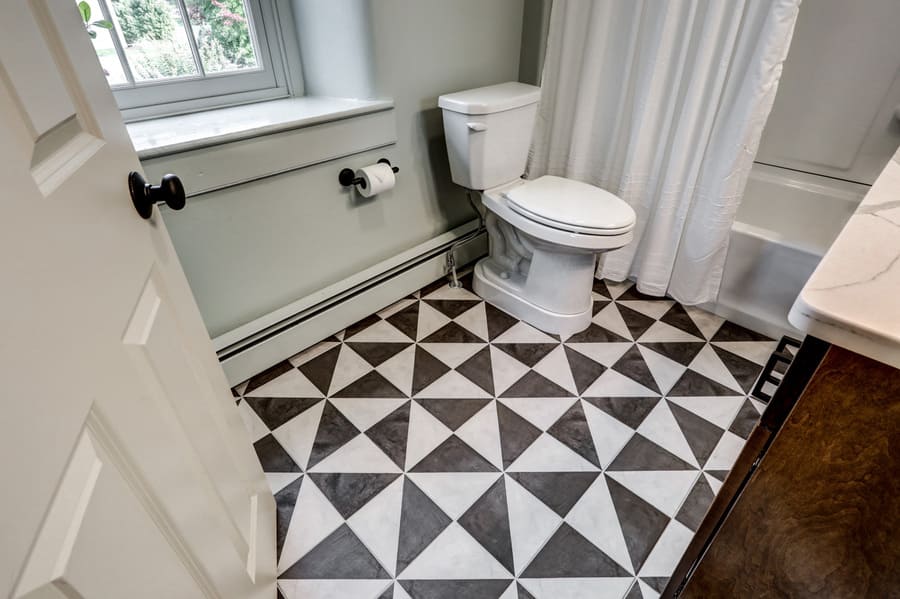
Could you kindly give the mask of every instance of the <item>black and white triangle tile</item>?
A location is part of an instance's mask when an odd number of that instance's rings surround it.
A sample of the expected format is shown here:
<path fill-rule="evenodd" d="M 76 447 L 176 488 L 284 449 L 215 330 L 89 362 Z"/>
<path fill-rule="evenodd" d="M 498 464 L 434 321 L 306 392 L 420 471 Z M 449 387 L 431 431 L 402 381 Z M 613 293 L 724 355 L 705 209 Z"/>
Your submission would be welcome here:
<path fill-rule="evenodd" d="M 699 309 L 640 294 L 630 283 L 595 281 L 593 322 L 587 330 L 565 339 L 539 331 L 479 299 L 471 290 L 470 277 L 456 290 L 439 281 L 234 388 L 238 406 L 276 499 L 279 587 L 284 599 L 448 599 L 649 598 L 659 596 L 765 406 L 747 396 L 775 342 Z"/>

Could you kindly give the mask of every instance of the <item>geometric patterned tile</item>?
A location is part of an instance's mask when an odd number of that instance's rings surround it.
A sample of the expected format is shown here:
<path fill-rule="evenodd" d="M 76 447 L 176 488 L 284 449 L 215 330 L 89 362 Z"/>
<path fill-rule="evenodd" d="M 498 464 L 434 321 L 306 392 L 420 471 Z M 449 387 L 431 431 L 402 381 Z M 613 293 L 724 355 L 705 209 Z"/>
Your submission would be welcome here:
<path fill-rule="evenodd" d="M 578 394 L 582 393 L 606 370 L 605 366 L 569 347 L 565 347 L 564 350 Z"/>
<path fill-rule="evenodd" d="M 297 464 L 272 435 L 267 435 L 254 444 L 254 448 L 265 472 L 301 472 L 301 468 Z"/>
<path fill-rule="evenodd" d="M 426 398 L 416 400 L 419 404 L 452 430 L 456 430 L 492 400 L 489 399 L 477 399 L 471 398 L 449 399 Z"/>
<path fill-rule="evenodd" d="M 321 400 L 320 398 L 267 397 L 246 397 L 245 400 L 253 409 L 270 430 L 274 430 Z"/>
<path fill-rule="evenodd" d="M 584 411 L 580 402 L 576 402 L 554 425 L 547 429 L 547 433 L 551 435 L 589 462 L 595 465 L 598 469 L 602 467 L 598 457 Z"/>
<path fill-rule="evenodd" d="M 505 484 L 503 478 L 499 477 L 495 482 L 458 520 L 459 524 L 476 540 L 500 563 L 511 573 L 514 570 Z"/>
<path fill-rule="evenodd" d="M 627 571 L 568 524 L 563 523 L 537 555 L 521 574 L 521 578 L 540 578 L 544 579 L 565 578 L 610 578 L 631 576 Z"/>
<path fill-rule="evenodd" d="M 331 502 L 344 519 L 348 519 L 370 500 L 396 479 L 399 474 L 374 474 L 332 473 L 326 474 L 316 473 L 307 475 Z"/>
<path fill-rule="evenodd" d="M 524 579 L 519 582 L 535 599 L 578 599 L 582 598 L 599 599 L 621 599 L 633 580 L 630 576 L 625 578 L 585 578 L 571 579 L 565 578 L 543 579 Z"/>
<path fill-rule="evenodd" d="M 687 312 L 684 307 L 679 304 L 674 304 L 659 320 L 683 331 L 700 339 L 704 339 L 704 336 L 694 321 Z"/>
<path fill-rule="evenodd" d="M 352 439 L 356 437 L 360 432 L 342 413 L 329 402 L 326 402 L 321 417 L 320 423 L 310 456 L 307 468 L 311 468 L 336 451 Z"/>
<path fill-rule="evenodd" d="M 716 333 L 710 340 L 714 342 L 739 342 L 743 341 L 758 342 L 771 342 L 770 338 L 764 335 L 757 333 L 739 325 L 726 321 L 722 325 Z"/>
<path fill-rule="evenodd" d="M 585 397 L 584 400 L 590 403 L 633 429 L 637 429 L 646 417 L 661 399 L 657 397 L 609 397 L 591 398 Z"/>
<path fill-rule="evenodd" d="M 629 282 L 594 281 L 591 326 L 561 341 L 481 300 L 473 293 L 470 274 L 455 289 L 440 280 L 236 386 L 233 391 L 276 499 L 279 591 L 286 599 L 348 597 L 367 599 L 446 599 L 464 597 L 500 599 L 657 598 L 763 409 L 746 396 L 774 345 L 773 340 L 698 309 L 641 293 Z"/>
<path fill-rule="evenodd" d="M 633 309 L 624 304 L 617 302 L 616 306 L 633 339 L 639 338 L 656 320 L 656 319 Z"/>
<path fill-rule="evenodd" d="M 681 508 L 676 516 L 677 520 L 695 532 L 701 523 L 706 512 L 715 497 L 715 494 L 704 476 L 700 476 L 685 500 Z"/>
<path fill-rule="evenodd" d="M 541 434 L 541 430 L 519 414 L 502 403 L 498 402 L 497 409 L 500 441 L 503 464 L 504 469 L 509 467 Z"/>
<path fill-rule="evenodd" d="M 565 517 L 600 473 L 594 472 L 519 472 L 509 474 L 513 479 L 555 511 L 561 517 Z"/>
<path fill-rule="evenodd" d="M 648 348 L 684 366 L 688 366 L 693 360 L 705 344 L 700 341 L 692 341 L 690 342 L 642 342 L 640 345 Z"/>
<path fill-rule="evenodd" d="M 367 429 L 365 433 L 377 446 L 402 469 L 405 463 L 408 438 L 410 413 L 410 402 L 406 402 L 381 420 Z"/>
<path fill-rule="evenodd" d="M 344 524 L 292 566 L 282 573 L 282 578 L 289 579 L 355 579 L 359 578 L 372 579 L 391 578 L 388 574 L 348 526 Z"/>
<path fill-rule="evenodd" d="M 610 303 L 595 314 L 592 319 L 592 324 L 597 326 L 598 330 L 591 327 L 585 332 L 588 333 L 593 330 L 595 335 L 602 332 L 614 336 L 608 340 L 613 341 L 616 337 L 620 340 L 635 340 L 634 332 L 643 332 L 653 324 L 653 319 L 648 324 L 640 320 L 637 327 L 630 327 L 624 316 L 622 311 L 617 303 Z M 631 314 L 640 319 L 646 319 L 648 318 L 625 307 L 625 312 Z"/>
<path fill-rule="evenodd" d="M 607 484 L 617 512 L 635 573 L 639 571 L 669 522 L 670 518 L 611 477 L 607 476 Z"/>
<path fill-rule="evenodd" d="M 751 399 L 745 399 L 743 405 L 728 430 L 744 439 L 748 439 L 751 432 L 759 420 L 760 413 L 756 409 L 753 404 Z"/>
<path fill-rule="evenodd" d="M 660 390 L 653 375 L 637 345 L 633 345 L 611 368 L 615 371 L 628 377 L 656 393 L 659 394 Z"/>
<path fill-rule="evenodd" d="M 302 476 L 295 481 L 274 494 L 276 503 L 276 556 L 280 556 L 281 552 L 291 519 L 298 498 L 300 487 L 303 482 Z"/>
<path fill-rule="evenodd" d="M 542 501 L 515 481 L 511 474 L 503 476 L 506 488 L 508 511 L 515 573 L 519 575 L 537 554 L 562 523 L 562 518 Z"/>
<path fill-rule="evenodd" d="M 499 599 L 504 592 L 510 585 L 510 581 L 500 580 L 453 580 L 449 581 L 431 580 L 403 580 L 399 583 L 412 599 L 454 599 L 466 597 L 490 599 Z"/>
<path fill-rule="evenodd" d="M 512 573 L 498 561 L 486 547 L 464 529 L 460 522 L 451 523 L 403 569 L 398 569 L 398 576 L 401 580 L 440 579 L 465 579 L 469 580 L 500 579 L 511 581 Z"/>
<path fill-rule="evenodd" d="M 759 365 L 738 355 L 732 353 L 722 348 L 711 345 L 712 348 L 740 386 L 744 393 L 750 393 L 762 369 Z"/>
<path fill-rule="evenodd" d="M 283 361 L 252 377 L 243 384 L 242 395 L 246 395 L 281 376 L 292 371 L 295 367 L 288 361 Z"/>
<path fill-rule="evenodd" d="M 403 492 L 401 518 L 398 532 L 399 540 L 396 569 L 397 573 L 402 573 L 411 562 L 444 530 L 452 523 L 452 519 L 445 514 L 438 506 L 408 478 L 404 485 Z"/>
<path fill-rule="evenodd" d="M 674 418 L 678 423 L 684 436 L 698 463 L 703 466 L 717 445 L 724 431 L 713 424 L 674 403 L 669 402 L 668 406 Z"/>

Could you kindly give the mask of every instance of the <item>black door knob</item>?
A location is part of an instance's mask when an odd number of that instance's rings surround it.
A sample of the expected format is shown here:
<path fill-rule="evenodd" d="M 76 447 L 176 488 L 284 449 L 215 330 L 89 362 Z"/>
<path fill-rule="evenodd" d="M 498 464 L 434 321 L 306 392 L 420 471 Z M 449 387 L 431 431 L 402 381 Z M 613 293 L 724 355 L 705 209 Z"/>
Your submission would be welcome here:
<path fill-rule="evenodd" d="M 129 174 L 128 183 L 133 205 L 140 216 L 145 219 L 149 219 L 152 214 L 153 205 L 159 202 L 165 202 L 172 210 L 180 210 L 185 206 L 186 198 L 183 184 L 177 176 L 172 174 L 163 175 L 160 185 L 154 186 L 147 182 L 141 174 L 133 171 Z"/>

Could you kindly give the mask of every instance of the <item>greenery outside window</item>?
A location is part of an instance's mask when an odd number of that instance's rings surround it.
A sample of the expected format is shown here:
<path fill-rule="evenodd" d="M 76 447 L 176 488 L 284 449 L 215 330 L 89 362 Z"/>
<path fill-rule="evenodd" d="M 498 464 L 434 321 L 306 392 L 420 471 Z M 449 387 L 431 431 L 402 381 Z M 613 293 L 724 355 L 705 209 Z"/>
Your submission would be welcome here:
<path fill-rule="evenodd" d="M 86 0 L 77 3 L 108 81 L 127 121 L 229 105 L 288 96 L 290 92 L 276 9 L 272 0 Z"/>

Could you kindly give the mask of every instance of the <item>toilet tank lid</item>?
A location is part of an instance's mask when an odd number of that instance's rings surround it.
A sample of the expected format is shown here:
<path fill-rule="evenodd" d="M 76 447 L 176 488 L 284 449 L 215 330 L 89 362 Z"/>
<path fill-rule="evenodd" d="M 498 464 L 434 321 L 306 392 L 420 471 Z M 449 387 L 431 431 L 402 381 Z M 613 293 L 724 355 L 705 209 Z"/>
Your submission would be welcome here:
<path fill-rule="evenodd" d="M 439 97 L 438 102 L 440 108 L 460 113 L 474 115 L 494 113 L 521 107 L 539 102 L 541 89 L 535 86 L 516 82 L 508 82 L 500 84 L 477 88 L 443 95 Z"/>

